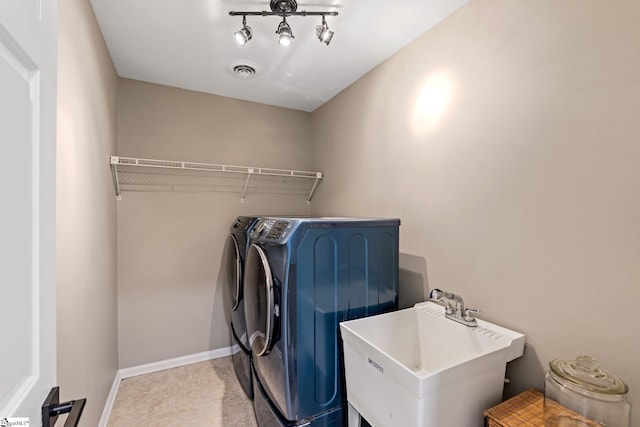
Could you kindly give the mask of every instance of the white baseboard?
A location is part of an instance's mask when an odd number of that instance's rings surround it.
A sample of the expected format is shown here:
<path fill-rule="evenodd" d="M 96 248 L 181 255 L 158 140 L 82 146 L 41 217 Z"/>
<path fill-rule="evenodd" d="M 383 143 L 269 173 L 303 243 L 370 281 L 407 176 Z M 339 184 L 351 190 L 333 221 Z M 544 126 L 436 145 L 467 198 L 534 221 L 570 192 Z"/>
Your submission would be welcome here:
<path fill-rule="evenodd" d="M 204 352 L 151 363 L 122 369 L 117 371 L 100 420 L 99 427 L 106 427 L 109 419 L 121 380 L 137 376 L 156 372 L 200 362 L 228 356 L 236 353 L 241 350 L 237 344 L 233 346 L 217 349 Z"/>
<path fill-rule="evenodd" d="M 234 354 L 241 349 L 235 344 L 233 347 L 227 347 L 204 352 L 151 363 L 122 369 L 119 371 L 121 379 L 123 379 L 151 373 L 187 365 L 217 358 L 228 356 Z"/>
<path fill-rule="evenodd" d="M 121 379 L 120 371 L 116 371 L 115 377 L 113 381 L 111 389 L 106 401 L 101 418 L 99 422 L 99 427 L 107 427 L 108 422 L 119 387 Z"/>

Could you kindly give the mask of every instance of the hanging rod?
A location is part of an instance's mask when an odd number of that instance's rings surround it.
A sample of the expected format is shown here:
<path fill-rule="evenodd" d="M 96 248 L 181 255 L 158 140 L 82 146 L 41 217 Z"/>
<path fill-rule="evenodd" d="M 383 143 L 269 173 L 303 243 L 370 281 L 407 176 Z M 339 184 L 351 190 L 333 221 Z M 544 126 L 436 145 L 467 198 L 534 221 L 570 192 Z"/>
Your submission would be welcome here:
<path fill-rule="evenodd" d="M 111 156 L 110 159 L 117 199 L 121 200 L 121 187 L 119 177 L 118 167 L 134 166 L 138 167 L 149 168 L 179 170 L 190 170 L 206 172 L 220 172 L 242 174 L 247 175 L 242 194 L 241 201 L 244 201 L 250 178 L 253 175 L 315 179 L 311 190 L 307 199 L 307 203 L 309 204 L 320 181 L 323 177 L 323 173 L 319 172 L 256 167 L 231 165 L 188 162 L 124 157 L 116 156 Z"/>

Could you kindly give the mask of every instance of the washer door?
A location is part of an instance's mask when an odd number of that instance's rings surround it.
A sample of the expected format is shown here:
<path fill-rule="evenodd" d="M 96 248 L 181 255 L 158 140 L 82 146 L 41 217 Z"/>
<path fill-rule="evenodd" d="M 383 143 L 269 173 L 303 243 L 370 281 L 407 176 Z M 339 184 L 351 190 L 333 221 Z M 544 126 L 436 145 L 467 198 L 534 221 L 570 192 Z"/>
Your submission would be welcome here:
<path fill-rule="evenodd" d="M 245 264 L 244 285 L 245 311 L 249 343 L 253 351 L 254 355 L 261 356 L 268 354 L 271 350 L 273 343 L 273 337 L 275 318 L 275 304 L 274 285 L 272 273 L 266 253 L 261 247 L 254 244 L 250 247 Z"/>
<path fill-rule="evenodd" d="M 225 264 L 225 280 L 227 288 L 228 300 L 228 304 L 231 308 L 232 312 L 236 310 L 242 298 L 242 265 L 241 256 L 237 240 L 233 234 L 229 234 L 226 240 L 224 252 Z"/>

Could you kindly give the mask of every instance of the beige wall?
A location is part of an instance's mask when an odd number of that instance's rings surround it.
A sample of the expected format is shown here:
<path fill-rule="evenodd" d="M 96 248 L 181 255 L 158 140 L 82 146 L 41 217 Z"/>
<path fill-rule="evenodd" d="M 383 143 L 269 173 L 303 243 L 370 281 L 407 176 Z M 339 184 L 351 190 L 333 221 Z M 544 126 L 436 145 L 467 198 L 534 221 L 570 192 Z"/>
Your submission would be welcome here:
<path fill-rule="evenodd" d="M 305 214 L 310 211 L 300 196 L 251 192 L 243 205 L 235 192 L 127 192 L 117 204 L 118 305 L 116 310 L 116 206 L 107 160 L 111 153 L 127 156 L 300 169 L 319 169 L 327 174 L 312 203 L 312 214 L 401 217 L 402 304 L 406 307 L 436 286 L 462 294 L 469 306 L 482 308 L 484 318 L 524 332 L 528 341 L 525 357 L 510 366 L 511 394 L 531 385 L 542 389 L 542 376 L 550 359 L 589 353 L 603 360 L 603 365 L 626 380 L 637 397 L 640 381 L 634 358 L 640 351 L 637 336 L 640 265 L 640 184 L 637 106 L 640 102 L 640 57 L 637 52 L 639 5 L 629 0 L 608 4 L 597 1 L 472 1 L 457 13 L 312 114 L 126 80 L 117 80 L 87 1 L 60 0 L 58 175 L 58 376 L 64 398 L 89 397 L 82 424 L 96 425 L 119 363 L 122 368 L 229 346 L 219 283 L 221 251 L 229 224 L 236 215 L 259 213 Z M 118 147 L 115 151 L 116 89 L 118 94 Z M 640 411 L 636 410 L 633 424 L 640 424 Z"/>
<path fill-rule="evenodd" d="M 640 3 L 632 1 L 474 0 L 312 114 L 313 167 L 327 173 L 312 207 L 312 214 L 386 216 L 401 217 L 402 285 L 417 299 L 435 286 L 461 294 L 469 306 L 483 309 L 482 317 L 527 334 L 526 357 L 510 365 L 510 394 L 531 386 L 543 388 L 543 374 L 552 358 L 572 358 L 585 352 L 599 358 L 604 366 L 628 382 L 636 408 L 640 408 L 640 370 L 636 361 L 640 351 L 637 328 L 640 323 L 640 151 L 640 56 L 637 43 L 640 38 Z M 635 410 L 633 425 L 640 425 L 640 410 Z"/>
<path fill-rule="evenodd" d="M 264 214 L 309 214 L 306 198 L 301 195 L 249 192 L 244 203 L 240 203 L 241 187 L 223 191 L 201 191 L 125 192 L 118 205 L 118 290 L 120 367 L 125 368 L 228 347 L 231 343 L 222 301 L 222 286 L 218 284 L 223 246 L 231 223 L 239 215 Z M 118 156 L 305 170 L 310 168 L 310 115 L 306 113 L 130 80 L 120 78 L 118 113 Z"/>
<path fill-rule="evenodd" d="M 113 185 L 108 161 L 116 146 L 116 111 L 117 77 L 88 0 L 59 0 L 59 37 L 57 171 L 57 371 L 62 400 L 88 398 L 81 422 L 83 426 L 97 426 L 118 368 L 117 350 L 116 245 L 116 208 Z"/>

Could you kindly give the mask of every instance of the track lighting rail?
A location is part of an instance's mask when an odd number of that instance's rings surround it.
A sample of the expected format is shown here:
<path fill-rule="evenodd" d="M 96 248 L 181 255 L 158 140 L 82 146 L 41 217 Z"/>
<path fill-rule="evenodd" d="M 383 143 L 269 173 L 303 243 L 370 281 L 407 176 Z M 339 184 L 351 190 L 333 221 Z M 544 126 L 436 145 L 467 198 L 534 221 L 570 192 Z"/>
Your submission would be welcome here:
<path fill-rule="evenodd" d="M 282 13 L 275 12 L 261 11 L 252 11 L 254 12 L 246 11 L 230 11 L 229 14 L 231 16 L 264 16 L 262 17 L 271 16 L 283 16 Z M 337 16 L 339 12 L 333 11 L 321 12 L 298 11 L 294 12 L 290 12 L 285 14 L 285 16 Z"/>
<path fill-rule="evenodd" d="M 250 179 L 254 176 L 289 178 L 313 179 L 312 189 L 308 190 L 307 202 L 309 205 L 321 179 L 323 179 L 323 173 L 319 172 L 228 165 L 134 158 L 111 156 L 110 161 L 117 199 L 121 201 L 121 194 L 124 186 L 145 187 L 158 187 L 172 191 L 178 188 L 216 189 L 209 181 L 224 174 L 246 174 L 246 178 L 242 189 L 241 202 L 244 202 L 249 186 Z"/>
<path fill-rule="evenodd" d="M 329 45 L 334 34 L 329 28 L 326 20 L 326 16 L 338 16 L 338 11 L 297 11 L 297 0 L 270 0 L 270 7 L 271 11 L 230 11 L 228 15 L 235 16 L 242 16 L 242 28 L 234 33 L 234 37 L 239 45 L 244 46 L 252 39 L 253 33 L 251 27 L 247 25 L 247 16 L 275 16 L 282 17 L 282 20 L 278 26 L 276 32 L 278 36 L 278 43 L 283 46 L 290 46 L 295 38 L 291 28 L 287 21 L 287 17 L 294 16 L 322 16 L 322 24 L 316 27 L 316 35 L 321 42 Z"/>

